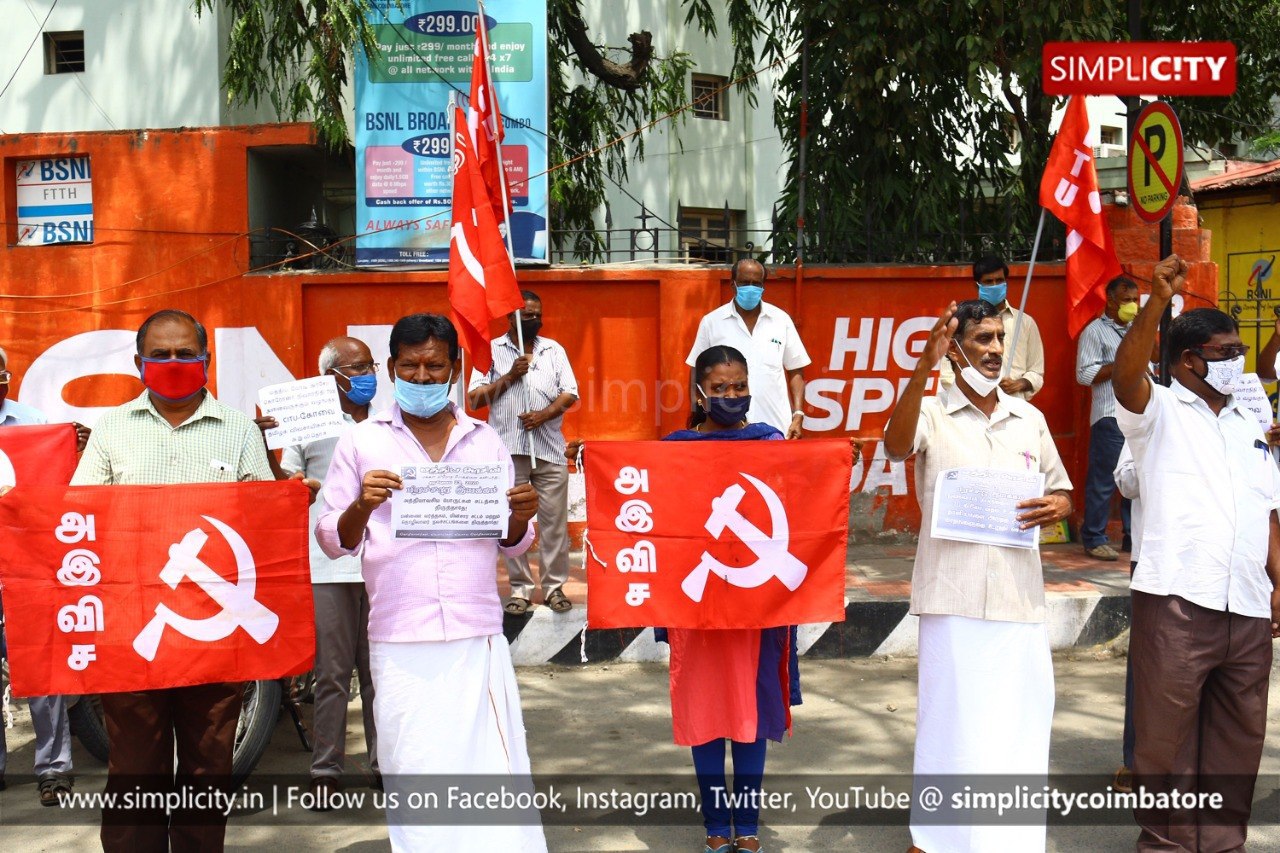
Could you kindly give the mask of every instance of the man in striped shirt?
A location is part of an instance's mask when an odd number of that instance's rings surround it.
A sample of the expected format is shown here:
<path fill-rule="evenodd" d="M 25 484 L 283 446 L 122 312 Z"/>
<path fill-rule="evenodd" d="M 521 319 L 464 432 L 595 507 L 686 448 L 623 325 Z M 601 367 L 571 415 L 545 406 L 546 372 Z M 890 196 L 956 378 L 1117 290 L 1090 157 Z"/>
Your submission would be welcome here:
<path fill-rule="evenodd" d="M 536 293 L 524 289 L 525 305 L 520 315 L 509 315 L 509 333 L 491 342 L 492 366 L 485 376 L 473 370 L 468 396 L 471 409 L 490 407 L 488 422 L 500 435 L 516 468 L 516 484 L 531 483 L 538 494 L 537 532 L 544 603 L 555 612 L 567 612 L 573 605 L 561 588 L 569 576 L 567 517 L 568 513 L 568 476 L 562 427 L 564 413 L 578 400 L 577 383 L 565 350 L 559 343 L 539 335 L 543 313 L 541 300 Z M 503 609 L 514 616 L 527 613 L 536 585 L 526 555 L 504 556 L 509 574 L 512 595 Z M 518 342 L 523 331 L 523 353 Z"/>
<path fill-rule="evenodd" d="M 1106 303 L 1104 314 L 1087 325 L 1079 339 L 1076 376 L 1079 384 L 1091 388 L 1090 434 L 1084 520 L 1081 529 L 1081 540 L 1088 555 L 1100 560 L 1115 561 L 1119 557 L 1108 541 L 1106 529 L 1109 520 L 1112 497 L 1116 487 L 1113 475 L 1124 441 L 1115 416 L 1116 401 L 1111 380 L 1116 351 L 1138 309 L 1138 287 L 1129 277 L 1117 276 L 1106 285 Z M 1121 498 L 1121 509 L 1124 541 L 1121 550 L 1128 551 L 1130 546 L 1130 502 Z"/>

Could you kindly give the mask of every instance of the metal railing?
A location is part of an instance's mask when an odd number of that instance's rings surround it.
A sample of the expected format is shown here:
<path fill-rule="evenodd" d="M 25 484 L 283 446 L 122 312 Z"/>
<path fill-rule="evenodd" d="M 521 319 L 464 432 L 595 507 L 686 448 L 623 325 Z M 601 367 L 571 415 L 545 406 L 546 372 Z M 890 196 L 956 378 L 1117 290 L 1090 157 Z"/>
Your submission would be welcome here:
<path fill-rule="evenodd" d="M 727 222 L 723 228 L 697 229 L 674 228 L 642 221 L 637 227 L 596 229 L 588 232 L 567 233 L 552 242 L 549 261 L 560 264 L 668 264 L 723 265 L 751 257 L 768 264 L 792 264 L 797 258 L 797 235 L 794 226 L 765 229 L 740 229 Z M 982 255 L 997 255 L 1012 263 L 1030 260 L 1033 239 L 1026 235 L 969 230 L 905 233 L 869 227 L 854 230 L 808 229 L 805 233 L 804 259 L 807 264 L 933 264 L 970 263 Z M 355 239 L 311 222 L 290 229 L 268 228 L 250 235 L 251 269 L 337 271 L 354 269 Z M 1061 261 L 1065 256 L 1065 231 L 1061 223 L 1049 216 L 1046 221 L 1037 261 Z M 575 245 L 590 245 L 589 251 L 577 251 Z"/>

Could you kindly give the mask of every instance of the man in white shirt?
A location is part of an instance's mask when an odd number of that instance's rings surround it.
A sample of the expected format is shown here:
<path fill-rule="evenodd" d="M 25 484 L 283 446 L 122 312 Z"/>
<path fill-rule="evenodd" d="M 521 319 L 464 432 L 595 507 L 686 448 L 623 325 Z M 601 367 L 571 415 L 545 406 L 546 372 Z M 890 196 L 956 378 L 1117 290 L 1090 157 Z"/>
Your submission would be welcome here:
<path fill-rule="evenodd" d="M 562 589 L 570 575 L 568 521 L 568 477 L 563 430 L 564 415 L 578 400 L 578 385 L 563 345 L 540 334 L 544 309 L 539 295 L 524 289 L 525 304 L 518 328 L 516 312 L 508 315 L 509 332 L 491 342 L 492 365 L 486 375 L 473 370 L 467 400 L 473 410 L 489 406 L 488 422 L 499 433 L 516 469 L 516 484 L 531 483 L 539 496 L 537 528 L 543 603 L 555 613 L 566 613 L 573 605 Z M 526 553 L 505 555 L 511 592 L 503 612 L 518 616 L 528 612 L 537 585 Z M 522 336 L 524 349 L 518 347 Z"/>
<path fill-rule="evenodd" d="M 1007 350 L 1004 355 L 1006 364 L 999 388 L 1006 393 L 1028 401 L 1043 387 L 1045 366 L 1043 343 L 1035 319 L 1011 307 L 1007 299 L 1008 268 L 1002 259 L 994 256 L 987 256 L 974 263 L 973 272 L 978 299 L 988 302 L 997 308 L 1004 327 Z M 941 388 L 950 387 L 954 382 L 955 374 L 949 361 L 945 359 L 940 364 L 939 379 Z M 1015 346 L 1014 333 L 1020 313 L 1022 321 Z"/>
<path fill-rule="evenodd" d="M 1135 459 L 1143 505 L 1141 549 L 1131 585 L 1132 607 L 1131 653 L 1134 679 L 1134 780 L 1148 790 L 1222 795 L 1221 808 L 1137 809 L 1138 850 L 1243 850 L 1264 739 L 1273 638 L 1280 635 L 1280 526 L 1275 511 L 1280 502 L 1280 477 L 1257 419 L 1237 403 L 1232 391 L 1243 370 L 1245 352 L 1234 318 L 1213 308 L 1185 311 L 1171 323 L 1165 340 L 1172 386 L 1155 386 L 1146 369 L 1162 313 L 1185 284 L 1188 266 L 1173 254 L 1155 266 L 1151 298 L 1138 314 L 1117 353 L 1112 376 L 1117 403 L 1117 419 Z"/>
<path fill-rule="evenodd" d="M 747 358 L 751 400 L 748 421 L 771 424 L 791 440 L 802 436 L 804 388 L 803 368 L 811 362 L 790 316 L 778 307 L 762 301 L 766 271 L 762 264 L 751 258 L 734 263 L 731 273 L 736 295 L 733 301 L 705 315 L 700 322 L 693 346 L 685 362 L 692 368 L 699 354 L 710 346 L 727 345 L 739 350 Z M 691 382 L 691 402 L 696 393 Z"/>

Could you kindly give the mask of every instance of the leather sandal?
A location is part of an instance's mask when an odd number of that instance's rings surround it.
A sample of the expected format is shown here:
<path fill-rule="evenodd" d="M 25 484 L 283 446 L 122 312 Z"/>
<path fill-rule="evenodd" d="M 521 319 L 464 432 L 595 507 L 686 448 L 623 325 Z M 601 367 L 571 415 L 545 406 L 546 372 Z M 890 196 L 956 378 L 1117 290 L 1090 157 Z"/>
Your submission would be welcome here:
<path fill-rule="evenodd" d="M 504 606 L 504 613 L 512 615 L 524 615 L 529 610 L 530 604 L 530 600 L 517 596 L 512 596 Z"/>
<path fill-rule="evenodd" d="M 560 588 L 556 588 L 546 595 L 544 601 L 545 605 L 554 612 L 561 613 L 569 611 L 573 605 L 571 601 L 563 592 Z"/>
<path fill-rule="evenodd" d="M 72 777 L 62 774 L 51 774 L 41 778 L 38 782 L 38 792 L 40 804 L 45 807 L 52 807 L 67 799 L 71 793 L 73 784 Z"/>

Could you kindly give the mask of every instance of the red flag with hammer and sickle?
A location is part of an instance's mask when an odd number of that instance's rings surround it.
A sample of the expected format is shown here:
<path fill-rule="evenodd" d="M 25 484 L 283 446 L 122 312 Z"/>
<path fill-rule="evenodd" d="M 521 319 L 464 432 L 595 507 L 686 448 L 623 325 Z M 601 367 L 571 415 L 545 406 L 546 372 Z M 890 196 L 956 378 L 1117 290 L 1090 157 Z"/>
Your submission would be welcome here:
<path fill-rule="evenodd" d="M 841 440 L 802 441 L 590 442 L 584 455 L 588 522 L 587 543 L 588 625 L 595 628 L 654 626 L 689 628 L 755 628 L 844 620 L 845 564 L 852 457 L 849 442 Z"/>
<path fill-rule="evenodd" d="M 314 650 L 314 621 L 308 557 L 307 490 L 297 482 L 144 486 L 17 486 L 0 500 L 0 579 L 3 583 L 11 680 L 16 695 L 53 695 L 147 690 L 215 682 L 272 679 L 300 673 L 311 667 Z"/>

